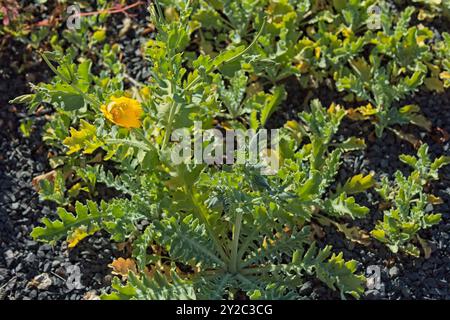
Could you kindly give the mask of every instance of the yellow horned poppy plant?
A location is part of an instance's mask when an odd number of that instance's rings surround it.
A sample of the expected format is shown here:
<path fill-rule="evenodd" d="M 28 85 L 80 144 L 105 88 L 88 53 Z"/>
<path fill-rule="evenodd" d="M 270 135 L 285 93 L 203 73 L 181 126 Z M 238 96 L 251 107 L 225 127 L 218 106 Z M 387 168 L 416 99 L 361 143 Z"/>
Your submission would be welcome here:
<path fill-rule="evenodd" d="M 107 105 L 102 105 L 101 110 L 106 118 L 117 125 L 127 128 L 137 128 L 141 126 L 140 118 L 143 112 L 142 108 L 140 104 L 137 100 L 125 97 L 112 97 L 111 102 Z"/>

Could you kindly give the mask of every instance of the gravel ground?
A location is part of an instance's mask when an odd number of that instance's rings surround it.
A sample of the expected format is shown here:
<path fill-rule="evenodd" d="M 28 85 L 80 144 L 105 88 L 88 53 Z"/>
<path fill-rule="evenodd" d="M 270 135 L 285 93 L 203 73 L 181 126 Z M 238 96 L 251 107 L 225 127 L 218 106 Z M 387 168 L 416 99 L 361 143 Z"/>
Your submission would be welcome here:
<path fill-rule="evenodd" d="M 366 270 L 371 266 L 377 266 L 381 272 L 382 290 L 369 290 L 365 293 L 368 299 L 450 299 L 450 245 L 449 241 L 450 223 L 450 168 L 446 166 L 440 170 L 440 180 L 432 183 L 430 192 L 438 196 L 443 200 L 443 204 L 427 207 L 427 210 L 442 213 L 442 222 L 436 226 L 420 233 L 421 237 L 428 240 L 433 253 L 428 260 L 423 257 L 416 259 L 408 256 L 392 254 L 386 247 L 373 240 L 370 248 L 344 241 L 340 235 L 330 228 L 326 229 L 324 242 L 332 242 L 336 250 L 343 251 L 346 257 L 356 259 L 361 262 L 362 270 Z M 339 176 L 339 181 L 344 181 L 355 174 L 362 172 L 366 174 L 372 171 L 376 173 L 377 178 L 387 174 L 392 177 L 393 173 L 398 170 L 407 173 L 411 171 L 408 166 L 400 162 L 398 158 L 400 154 L 415 154 L 416 150 L 407 142 L 398 138 L 394 133 L 387 131 L 382 138 L 371 142 L 367 141 L 367 149 L 362 152 L 350 154 L 345 158 Z M 403 130 L 408 133 L 413 135 L 429 145 L 431 157 L 435 158 L 444 155 L 449 155 L 450 141 L 436 142 L 441 136 L 441 129 L 450 132 L 450 91 L 442 95 L 430 94 L 419 94 L 406 101 L 405 104 L 413 103 L 421 106 L 424 113 L 433 122 L 433 130 L 430 134 L 412 127 Z M 376 220 L 382 219 L 382 212 L 378 209 L 379 201 L 378 195 L 373 191 L 360 197 L 359 201 L 371 209 L 370 218 L 356 223 L 357 226 L 365 230 L 370 230 L 374 227 Z M 362 137 L 373 129 L 369 124 L 353 123 L 349 120 L 343 128 L 342 132 L 344 136 L 354 135 Z"/>
<path fill-rule="evenodd" d="M 37 226 L 39 219 L 45 216 L 51 216 L 54 209 L 49 203 L 40 203 L 37 194 L 31 184 L 32 178 L 49 170 L 46 157 L 47 152 L 41 141 L 41 129 L 46 120 L 45 112 L 36 116 L 29 117 L 23 108 L 9 105 L 7 100 L 28 92 L 27 79 L 32 76 L 34 81 L 42 81 L 48 79 L 49 75 L 43 65 L 31 67 L 25 71 L 26 76 L 19 75 L 10 58 L 30 59 L 30 54 L 22 44 L 12 43 L 0 58 L 0 228 L 0 299 L 81 299 L 87 292 L 96 293 L 110 282 L 110 271 L 108 265 L 115 256 L 112 247 L 107 238 L 97 235 L 85 242 L 78 248 L 68 252 L 64 242 L 53 246 L 34 242 L 29 235 L 33 227 Z M 20 121 L 34 120 L 33 130 L 29 138 L 25 138 L 19 130 Z"/>
<path fill-rule="evenodd" d="M 360 262 L 360 272 L 366 272 L 366 276 L 370 277 L 372 273 L 367 270 L 374 268 L 380 271 L 381 281 L 381 290 L 367 288 L 364 299 L 450 299 L 450 166 L 440 169 L 440 180 L 431 184 L 431 193 L 441 197 L 444 203 L 428 208 L 442 214 L 442 221 L 439 225 L 420 233 L 421 237 L 428 240 L 433 251 L 429 260 L 422 257 L 417 259 L 407 256 L 393 254 L 384 246 L 373 239 L 370 248 L 350 241 L 332 227 L 323 227 L 323 237 L 318 239 L 319 245 L 331 244 L 336 252 L 343 251 L 345 259 L 354 259 Z M 335 139 L 342 141 L 351 136 L 365 138 L 367 147 L 364 151 L 345 154 L 337 179 L 342 184 L 349 178 L 357 174 L 375 172 L 377 180 L 384 175 L 392 176 L 397 169 L 407 174 L 411 171 L 408 166 L 399 161 L 399 154 L 416 154 L 414 147 L 408 142 L 397 137 L 393 132 L 386 130 L 382 137 L 378 139 L 367 138 L 374 135 L 374 127 L 368 122 L 354 121 L 345 118 Z M 445 133 L 450 132 L 450 91 L 448 90 L 443 94 L 421 92 L 404 101 L 399 102 L 398 105 L 414 104 L 421 106 L 423 113 L 433 123 L 433 129 L 429 133 L 414 126 L 405 126 L 400 129 L 404 132 L 412 135 L 429 146 L 431 159 L 444 155 L 450 155 L 450 140 L 445 141 Z M 318 98 L 325 107 L 333 102 L 348 106 L 342 99 L 342 95 L 326 85 L 314 91 L 299 90 L 297 80 L 289 79 L 286 84 L 288 95 L 286 102 L 276 112 L 271 119 L 270 127 L 280 127 L 289 119 L 298 119 L 298 113 L 308 108 L 308 100 Z M 357 201 L 371 209 L 368 218 L 353 222 L 349 220 L 343 222 L 367 231 L 372 230 L 377 220 L 382 219 L 382 212 L 378 208 L 380 198 L 374 190 L 369 190 L 366 194 L 357 195 Z M 311 278 L 299 290 L 306 297 L 316 299 L 339 299 L 337 292 L 332 292 L 316 279 Z"/>
<path fill-rule="evenodd" d="M 48 81 L 51 75 L 43 62 L 39 62 L 39 57 L 24 44 L 8 39 L 0 53 L 0 299 L 63 299 L 67 300 L 94 299 L 102 291 L 107 289 L 111 280 L 111 269 L 107 266 L 115 258 L 125 254 L 116 250 L 106 234 L 97 233 L 69 252 L 64 242 L 59 242 L 54 246 L 38 243 L 32 240 L 30 233 L 42 217 L 54 215 L 55 207 L 50 203 L 42 203 L 31 184 L 32 178 L 49 171 L 46 149 L 42 142 L 41 134 L 42 128 L 46 121 L 46 116 L 50 111 L 43 112 L 39 115 L 28 116 L 23 106 L 12 106 L 7 102 L 11 99 L 29 92 L 28 82 Z M 137 27 L 133 26 L 120 38 L 117 33 L 124 28 L 124 15 L 114 15 L 107 34 L 121 45 L 123 53 L 123 61 L 127 66 L 129 75 L 138 81 L 145 81 L 148 76 L 148 63 L 142 57 L 141 47 L 148 31 L 145 24 Z M 31 119 L 34 124 L 30 137 L 25 138 L 19 129 L 20 123 Z M 130 16 L 135 21 L 146 21 L 146 12 L 141 9 L 136 16 Z"/>
<path fill-rule="evenodd" d="M 99 233 L 82 241 L 75 249 L 68 251 L 64 241 L 51 246 L 34 242 L 29 235 L 33 227 L 38 225 L 39 218 L 53 215 L 54 208 L 50 203 L 41 203 L 31 184 L 31 179 L 49 170 L 46 157 L 47 152 L 41 141 L 41 129 L 46 120 L 46 112 L 29 117 L 21 107 L 8 105 L 9 99 L 28 92 L 27 82 L 45 81 L 50 75 L 42 64 L 27 66 L 19 74 L 18 69 L 27 61 L 34 61 L 36 57 L 21 44 L 12 42 L 8 46 L 8 51 L 0 51 L 0 299 L 64 299 L 68 300 L 93 299 L 110 284 L 111 276 L 108 264 L 123 253 L 117 251 L 104 234 Z M 366 290 L 364 299 L 450 299 L 450 166 L 441 170 L 441 179 L 432 185 L 432 191 L 444 200 L 444 204 L 435 206 L 434 210 L 443 214 L 443 223 L 422 233 L 422 237 L 429 240 L 433 251 L 429 259 L 422 258 L 416 259 L 394 254 L 374 240 L 370 248 L 350 242 L 332 228 L 324 228 L 325 236 L 318 242 L 332 244 L 336 251 L 343 251 L 346 259 L 352 258 L 361 262 L 360 271 L 364 272 L 372 265 L 381 271 L 382 290 Z M 387 131 L 382 138 L 367 143 L 367 150 L 346 155 L 339 173 L 339 181 L 343 182 L 354 174 L 376 172 L 377 178 L 383 174 L 392 175 L 397 169 L 408 173 L 408 168 L 397 159 L 401 153 L 414 154 L 416 150 L 408 143 L 398 138 L 391 131 Z M 450 141 L 438 142 L 442 131 L 450 132 L 450 91 L 443 94 L 420 93 L 403 102 L 419 104 L 425 114 L 433 123 L 433 132 L 427 133 L 413 127 L 402 128 L 428 144 L 433 157 L 449 153 Z M 147 62 L 143 61 L 140 48 L 148 31 L 144 25 L 129 30 L 123 38 L 117 38 L 124 50 L 124 61 L 129 68 L 128 73 L 136 80 L 143 81 L 148 77 Z M 296 81 L 288 81 L 287 86 L 289 94 L 287 101 L 271 120 L 271 126 L 276 127 L 293 118 L 304 108 L 304 102 L 308 92 L 299 90 Z M 365 230 L 371 230 L 378 219 L 382 216 L 378 209 L 378 198 L 375 192 L 371 191 L 357 199 L 371 209 L 370 218 L 354 224 Z M 339 298 L 338 294 L 331 292 L 315 279 L 311 278 L 300 288 L 300 294 L 313 299 L 332 299 Z M 354 135 L 367 138 L 374 128 L 368 123 L 345 120 L 337 139 Z M 340 101 L 342 95 L 326 87 L 311 93 L 311 98 L 320 97 L 325 107 L 332 101 Z M 29 119 L 35 121 L 30 138 L 25 138 L 19 130 L 20 122 Z M 123 16 L 116 15 L 112 24 L 116 26 L 118 31 L 122 28 Z M 145 19 L 145 12 L 141 11 L 137 19 Z M 113 30 L 108 30 L 110 37 L 118 33 Z"/>

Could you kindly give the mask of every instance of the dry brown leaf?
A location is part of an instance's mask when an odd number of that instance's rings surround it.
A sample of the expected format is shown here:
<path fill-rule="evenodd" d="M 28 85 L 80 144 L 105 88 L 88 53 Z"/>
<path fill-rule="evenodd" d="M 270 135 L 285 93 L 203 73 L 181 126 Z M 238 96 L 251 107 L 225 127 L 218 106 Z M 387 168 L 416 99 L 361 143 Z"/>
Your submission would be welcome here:
<path fill-rule="evenodd" d="M 166 254 L 163 252 L 163 248 L 160 246 L 156 244 L 151 244 L 150 247 L 151 248 L 153 253 L 157 255 L 162 256 Z"/>
<path fill-rule="evenodd" d="M 53 170 L 49 172 L 38 176 L 34 178 L 33 177 L 32 184 L 36 191 L 40 191 L 40 181 L 47 180 L 51 182 L 53 182 L 55 179 L 56 175 L 56 171 L 54 170 Z"/>
<path fill-rule="evenodd" d="M 314 223 L 311 223 L 312 230 L 312 234 L 316 237 L 318 238 L 316 239 L 321 239 L 325 237 L 325 231 L 324 233 L 323 228 L 318 225 Z"/>
<path fill-rule="evenodd" d="M 153 278 L 155 274 L 156 271 L 159 271 L 158 272 L 166 275 L 169 276 L 171 275 L 172 268 L 170 265 L 162 264 L 158 264 L 156 265 L 149 265 L 151 266 L 145 268 L 144 272 L 149 278 Z M 176 268 L 176 272 L 179 276 L 180 275 L 182 274 L 180 269 L 178 268 Z"/>
<path fill-rule="evenodd" d="M 440 144 L 442 144 L 449 140 L 450 138 L 450 134 L 445 130 L 439 127 L 438 127 L 433 131 L 435 131 L 431 136 L 434 141 Z"/>
<path fill-rule="evenodd" d="M 135 273 L 137 272 L 135 260 L 129 258 L 125 259 L 121 257 L 112 262 L 112 263 L 108 265 L 113 269 L 112 274 L 119 275 L 125 278 L 127 277 L 130 271 Z"/>
<path fill-rule="evenodd" d="M 116 243 L 115 245 L 117 249 L 117 250 L 122 251 L 124 251 L 126 246 L 127 246 L 127 242 L 119 242 L 121 243 Z"/>
<path fill-rule="evenodd" d="M 148 27 L 144 29 L 143 34 L 144 35 L 154 32 L 156 28 L 154 24 L 150 23 L 146 26 Z"/>
<path fill-rule="evenodd" d="M 439 93 L 443 93 L 445 90 L 443 83 L 443 82 L 436 78 L 426 78 L 424 81 L 424 83 L 427 89 L 431 91 L 434 91 Z"/>
<path fill-rule="evenodd" d="M 97 152 L 99 153 L 96 153 L 94 157 L 90 160 L 89 159 L 88 163 L 101 163 L 103 160 L 103 154 L 101 152 Z"/>
<path fill-rule="evenodd" d="M 431 255 L 432 251 L 432 249 L 428 241 L 424 239 L 423 239 L 419 236 L 417 236 L 417 237 L 422 248 L 424 252 L 424 255 L 425 259 L 429 259 Z"/>
<path fill-rule="evenodd" d="M 396 262 L 396 259 L 393 257 L 389 258 L 385 261 L 386 268 L 387 266 L 388 268 L 394 266 Z"/>
<path fill-rule="evenodd" d="M 127 256 L 131 255 L 132 251 L 132 245 L 131 241 L 124 241 L 126 242 L 116 243 L 115 245 L 117 249 L 118 250 L 124 253 L 125 256 Z"/>
<path fill-rule="evenodd" d="M 290 236 L 291 234 L 292 236 L 292 231 L 289 226 L 284 226 L 283 229 L 284 232 Z"/>
<path fill-rule="evenodd" d="M 415 149 L 418 149 L 422 143 L 421 141 L 412 134 L 406 133 L 400 130 L 392 129 L 392 130 L 399 138 L 408 142 L 413 145 Z"/>
<path fill-rule="evenodd" d="M 267 249 L 267 248 L 269 245 L 273 245 L 275 242 L 274 240 L 267 238 L 269 237 L 264 237 L 262 245 L 262 248 Z M 258 250 L 261 251 L 261 248 Z"/>
<path fill-rule="evenodd" d="M 429 196 L 428 194 L 427 201 L 430 203 L 434 205 L 436 205 L 443 204 L 444 202 L 441 198 L 431 194 Z"/>
<path fill-rule="evenodd" d="M 349 224 L 339 223 L 328 218 L 324 216 L 320 216 L 318 220 L 322 225 L 328 226 L 332 225 L 336 227 L 337 231 L 343 233 L 347 239 L 353 242 L 366 246 L 370 245 L 370 236 L 367 231 L 364 230 L 357 227 L 348 227 Z M 312 226 L 315 230 L 313 222 Z M 313 230 L 313 234 L 315 231 Z"/>
<path fill-rule="evenodd" d="M 376 136 L 374 131 L 373 131 L 369 133 L 368 139 L 370 142 L 375 143 L 377 140 Z"/>
<path fill-rule="evenodd" d="M 390 208 L 391 206 L 392 205 L 388 202 L 380 202 L 378 206 L 378 209 L 381 211 L 383 211 Z"/>
<path fill-rule="evenodd" d="M 424 116 L 420 114 L 409 115 L 411 123 L 420 127 L 423 128 L 429 132 L 431 131 L 432 127 L 432 122 Z"/>
<path fill-rule="evenodd" d="M 352 241 L 365 246 L 369 246 L 371 241 L 370 240 L 370 235 L 364 230 L 360 229 L 356 227 L 348 227 L 347 224 L 343 224 L 335 223 L 336 228 L 337 227 L 338 231 L 343 232 L 347 239 L 348 239 Z"/>
<path fill-rule="evenodd" d="M 36 115 L 40 115 L 44 113 L 45 112 L 45 108 L 42 106 L 40 106 L 36 109 L 35 113 Z"/>

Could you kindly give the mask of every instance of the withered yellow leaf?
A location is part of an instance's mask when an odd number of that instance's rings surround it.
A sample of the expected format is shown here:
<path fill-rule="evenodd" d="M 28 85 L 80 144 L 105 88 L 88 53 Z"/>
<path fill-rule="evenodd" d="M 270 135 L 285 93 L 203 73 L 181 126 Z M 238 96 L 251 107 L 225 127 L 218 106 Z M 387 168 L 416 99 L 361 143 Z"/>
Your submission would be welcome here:
<path fill-rule="evenodd" d="M 443 93 L 444 91 L 444 87 L 443 82 L 436 78 L 428 78 L 424 80 L 425 86 L 431 91 L 435 91 L 439 93 Z"/>
<path fill-rule="evenodd" d="M 93 153 L 96 149 L 103 145 L 98 139 L 96 135 L 96 127 L 81 119 L 79 131 L 74 128 L 70 128 L 70 136 L 64 139 L 63 143 L 69 148 L 67 154 L 71 154 L 79 151 L 84 149 L 84 153 L 89 154 Z"/>
<path fill-rule="evenodd" d="M 346 238 L 351 241 L 362 245 L 366 246 L 370 245 L 370 235 L 364 230 L 357 227 L 348 227 L 349 224 L 339 223 L 328 218 L 324 216 L 319 216 L 318 221 L 323 225 L 328 226 L 332 225 L 332 226 L 336 227 L 337 231 L 343 233 Z M 317 225 L 315 229 L 313 224 L 312 224 L 314 231 L 318 230 L 317 229 Z"/>
<path fill-rule="evenodd" d="M 320 58 L 321 54 L 321 49 L 320 47 L 316 47 L 314 53 L 315 51 L 315 58 L 318 59 Z"/>
<path fill-rule="evenodd" d="M 85 226 L 83 226 L 74 230 L 67 238 L 68 248 L 70 249 L 75 247 L 80 241 L 88 236 L 89 236 L 87 229 Z"/>
<path fill-rule="evenodd" d="M 355 120 L 365 120 L 370 119 L 370 118 L 378 113 L 378 110 L 371 105 L 373 104 L 368 103 L 367 105 L 358 107 L 359 108 L 351 108 L 347 111 L 347 115 L 350 119 Z"/>
<path fill-rule="evenodd" d="M 349 227 L 345 224 L 336 223 L 335 226 L 337 227 L 338 231 L 342 232 L 345 236 L 346 238 L 353 242 L 359 243 L 360 244 L 366 246 L 370 245 L 370 237 L 368 233 L 364 230 L 360 229 L 357 227 Z"/>
<path fill-rule="evenodd" d="M 444 71 L 445 72 L 441 72 L 439 75 L 441 79 L 446 80 L 450 79 L 450 72 Z"/>
<path fill-rule="evenodd" d="M 371 235 L 376 239 L 382 242 L 385 242 L 386 240 L 386 235 L 384 230 L 376 229 L 375 229 L 371 231 Z"/>
<path fill-rule="evenodd" d="M 393 129 L 392 130 L 399 138 L 408 142 L 416 148 L 418 148 L 422 143 L 414 134 L 406 133 L 401 130 Z"/>
<path fill-rule="evenodd" d="M 428 202 L 434 205 L 443 204 L 444 202 L 441 198 L 431 194 L 427 197 Z"/>

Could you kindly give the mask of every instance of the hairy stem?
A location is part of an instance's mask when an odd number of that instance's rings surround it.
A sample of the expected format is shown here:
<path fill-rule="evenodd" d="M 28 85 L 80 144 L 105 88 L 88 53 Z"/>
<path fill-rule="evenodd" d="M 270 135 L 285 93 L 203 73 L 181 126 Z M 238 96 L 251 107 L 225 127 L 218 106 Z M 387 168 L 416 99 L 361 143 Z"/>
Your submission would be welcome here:
<path fill-rule="evenodd" d="M 241 274 L 246 275 L 256 275 L 258 274 L 271 272 L 275 272 L 283 270 L 287 270 L 293 267 L 287 264 L 274 265 L 270 264 L 269 264 L 269 265 L 252 268 L 245 268 L 240 271 Z"/>
<path fill-rule="evenodd" d="M 168 142 L 169 142 L 170 136 L 172 132 L 172 124 L 174 119 L 173 119 L 176 113 L 175 111 L 176 107 L 175 101 L 172 101 L 170 107 L 169 112 L 168 121 L 165 134 L 164 135 L 164 139 L 162 145 L 162 150 L 165 150 L 166 147 Z"/>
<path fill-rule="evenodd" d="M 242 267 L 241 266 L 241 258 L 242 260 L 244 256 L 246 252 L 246 251 L 250 244 L 254 239 L 259 230 L 256 226 L 255 229 L 248 235 L 243 243 L 240 248 L 238 252 L 239 262 L 238 261 L 239 265 L 238 268 Z"/>
<path fill-rule="evenodd" d="M 236 218 L 232 237 L 231 254 L 230 264 L 229 267 L 229 271 L 233 273 L 237 272 L 238 266 L 237 260 L 238 256 L 238 249 L 240 234 L 242 222 L 243 213 L 239 211 L 236 215 Z"/>
<path fill-rule="evenodd" d="M 206 209 L 202 204 L 198 202 L 191 187 L 185 186 L 185 191 L 189 196 L 193 204 L 196 209 L 195 213 L 196 213 L 199 220 L 204 224 L 207 231 L 209 235 L 213 241 L 218 252 L 223 261 L 229 261 L 229 258 L 224 249 L 220 241 L 214 232 L 210 224 L 207 219 L 208 214 Z"/>

